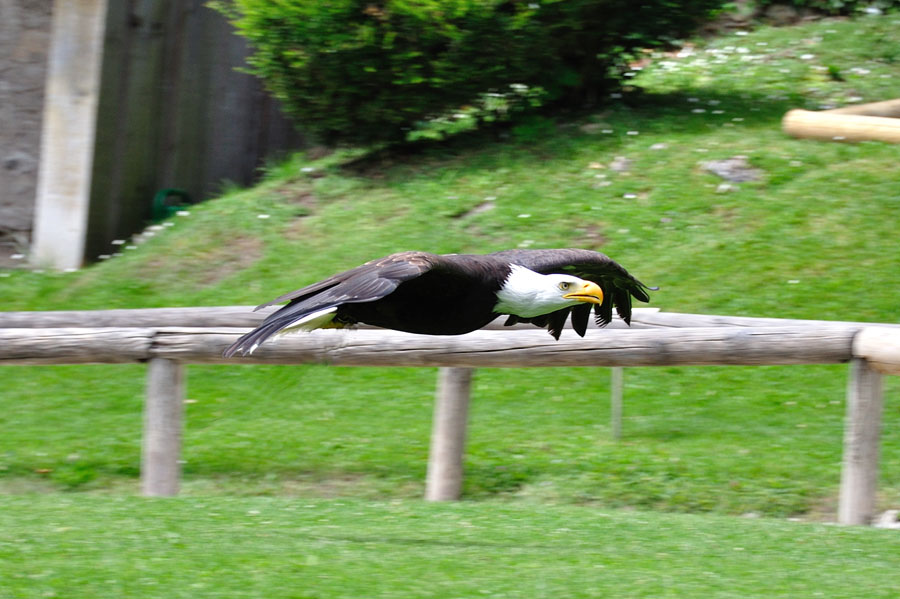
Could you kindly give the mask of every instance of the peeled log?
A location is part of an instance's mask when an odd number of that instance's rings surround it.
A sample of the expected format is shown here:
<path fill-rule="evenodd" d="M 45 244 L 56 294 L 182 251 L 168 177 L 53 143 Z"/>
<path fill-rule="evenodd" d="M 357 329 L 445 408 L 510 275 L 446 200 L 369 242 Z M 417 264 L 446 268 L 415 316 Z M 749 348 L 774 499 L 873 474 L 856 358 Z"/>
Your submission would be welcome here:
<path fill-rule="evenodd" d="M 851 360 L 851 345 L 858 326 L 836 326 L 813 329 L 804 327 L 729 328 L 725 327 L 670 329 L 589 330 L 585 338 L 569 335 L 555 341 L 544 331 L 480 331 L 458 336 L 428 336 L 381 330 L 322 330 L 287 336 L 260 346 L 251 356 L 223 358 L 221 354 L 245 329 L 159 329 L 152 350 L 152 355 L 188 363 L 275 364 L 323 363 L 342 366 L 461 367 L 634 366 L 797 364 L 841 363 Z"/>
<path fill-rule="evenodd" d="M 862 141 L 882 141 L 892 143 L 900 143 L 900 119 L 874 116 L 829 112 L 815 112 L 796 109 L 788 112 L 784 117 L 782 123 L 783 130 L 788 134 L 800 138 L 808 138 L 835 141 L 857 142 Z"/>
<path fill-rule="evenodd" d="M 861 330 L 854 339 L 853 346 L 853 356 L 867 360 L 871 368 L 882 374 L 900 375 L 900 333 L 897 329 L 873 327 L 868 327 Z"/>
<path fill-rule="evenodd" d="M 0 365 L 10 364 L 23 365 L 58 364 L 123 363 L 144 362 L 152 357 L 150 352 L 156 330 L 148 328 L 18 328 L 0 328 Z"/>
<path fill-rule="evenodd" d="M 872 116 L 900 118 L 900 99 L 896 99 L 885 101 L 848 106 L 830 110 L 826 111 L 831 114 L 848 114 Z"/>

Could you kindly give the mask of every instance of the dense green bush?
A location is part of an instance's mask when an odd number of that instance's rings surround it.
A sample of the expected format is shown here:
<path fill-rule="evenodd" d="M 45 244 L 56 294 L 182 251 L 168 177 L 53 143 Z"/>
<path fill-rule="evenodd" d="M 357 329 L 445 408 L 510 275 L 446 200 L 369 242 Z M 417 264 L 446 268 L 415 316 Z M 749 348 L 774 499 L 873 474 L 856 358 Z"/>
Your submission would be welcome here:
<path fill-rule="evenodd" d="M 404 140 L 411 131 L 434 119 L 475 114 L 481 118 L 542 104 L 562 103 L 580 105 L 594 101 L 608 87 L 615 70 L 635 49 L 654 46 L 687 33 L 725 0 L 379 0 L 219 0 L 212 4 L 227 15 L 251 46 L 250 71 L 260 77 L 305 130 L 319 135 L 327 141 L 363 142 Z"/>

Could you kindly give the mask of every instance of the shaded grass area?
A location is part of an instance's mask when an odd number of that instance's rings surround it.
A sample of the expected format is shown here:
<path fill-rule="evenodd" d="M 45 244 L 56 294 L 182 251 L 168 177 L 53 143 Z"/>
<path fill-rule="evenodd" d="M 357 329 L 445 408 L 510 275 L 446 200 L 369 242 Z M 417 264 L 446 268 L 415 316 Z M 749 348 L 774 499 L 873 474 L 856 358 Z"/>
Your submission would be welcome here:
<path fill-rule="evenodd" d="M 716 39 L 681 56 L 657 55 L 635 78 L 635 89 L 597 113 L 522 124 L 496 138 L 476 136 L 399 158 L 342 151 L 312 161 L 301 155 L 269 168 L 264 183 L 250 190 L 236 190 L 174 218 L 119 256 L 75 273 L 0 272 L 0 306 L 10 310 L 253 304 L 391 251 L 480 252 L 513 247 L 586 247 L 607 252 L 649 285 L 660 285 L 651 305 L 670 311 L 897 322 L 900 269 L 896 268 L 896 224 L 900 215 L 896 146 L 876 143 L 849 145 L 790 139 L 781 133 L 778 120 L 791 107 L 817 108 L 835 102 L 884 100 L 896 95 L 896 15 L 849 22 L 832 21 Z M 626 372 L 625 439 L 616 444 L 608 437 L 608 371 L 601 369 L 484 370 L 476 376 L 465 493 L 469 497 L 740 514 L 831 516 L 837 490 L 846 367 L 632 369 Z M 185 473 L 187 494 L 412 497 L 421 495 L 434 384 L 434 370 L 231 366 L 189 368 Z M 69 490 L 127 494 L 137 489 L 144 370 L 142 366 L 3 368 L 0 392 L 0 491 Z M 900 501 L 900 440 L 890 424 L 885 427 L 880 506 Z M 743 154 L 762 177 L 727 189 L 702 164 Z M 897 417 L 896 381 L 888 381 L 886 423 Z"/>
<path fill-rule="evenodd" d="M 0 593 L 11 598 L 43 596 L 88 597 L 106 596 L 311 598 L 316 597 L 660 597 L 699 598 L 828 596 L 832 598 L 857 597 L 863 588 L 867 597 L 895 597 L 900 589 L 895 575 L 900 539 L 894 532 L 774 521 L 598 510 L 587 508 L 487 502 L 437 505 L 413 501 L 295 500 L 280 498 L 236 498 L 152 500 L 80 496 L 2 497 L 0 501 Z"/>

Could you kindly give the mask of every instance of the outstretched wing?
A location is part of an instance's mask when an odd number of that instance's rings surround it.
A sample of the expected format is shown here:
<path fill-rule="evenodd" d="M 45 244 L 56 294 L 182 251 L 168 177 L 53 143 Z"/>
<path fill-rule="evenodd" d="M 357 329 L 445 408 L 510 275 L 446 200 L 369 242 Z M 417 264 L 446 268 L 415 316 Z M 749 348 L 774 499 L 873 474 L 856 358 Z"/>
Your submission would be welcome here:
<path fill-rule="evenodd" d="M 603 302 L 594 306 L 596 321 L 599 326 L 604 326 L 611 321 L 613 305 L 626 323 L 631 322 L 632 297 L 643 302 L 649 302 L 648 291 L 653 289 L 640 282 L 622 266 L 604 254 L 588 250 L 578 249 L 551 249 L 547 250 L 508 250 L 495 253 L 491 255 L 543 274 L 570 274 L 596 283 L 602 288 L 604 297 Z M 573 327 L 579 335 L 583 336 L 586 329 L 589 312 L 589 305 L 571 307 Z M 533 320 L 516 317 L 515 321 L 506 323 L 529 322 Z M 550 332 L 558 338 L 559 328 Z"/>
<path fill-rule="evenodd" d="M 223 352 L 225 357 L 230 357 L 236 353 L 247 354 L 268 338 L 282 330 L 290 327 L 307 317 L 347 303 L 360 303 L 374 301 L 389 295 L 403 282 L 415 278 L 432 269 L 439 257 L 423 252 L 402 252 L 368 262 L 358 267 L 335 275 L 279 297 L 256 308 L 257 309 L 289 301 L 287 305 L 267 317 L 260 326 L 240 338 Z"/>

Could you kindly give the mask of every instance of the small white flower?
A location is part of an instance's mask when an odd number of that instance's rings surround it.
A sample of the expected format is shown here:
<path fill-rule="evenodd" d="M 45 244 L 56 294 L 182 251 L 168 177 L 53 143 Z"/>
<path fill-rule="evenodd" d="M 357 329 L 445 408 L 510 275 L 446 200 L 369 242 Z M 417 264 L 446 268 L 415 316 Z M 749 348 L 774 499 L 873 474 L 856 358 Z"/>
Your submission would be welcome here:
<path fill-rule="evenodd" d="M 259 219 L 266 219 L 270 218 L 270 215 L 268 214 L 258 214 L 257 217 Z"/>
<path fill-rule="evenodd" d="M 518 215 L 518 218 L 521 218 L 526 219 L 531 217 L 531 214 L 527 213 L 523 213 Z"/>
<path fill-rule="evenodd" d="M 180 210 L 176 212 L 176 215 L 179 216 L 185 217 L 190 215 L 190 211 L 184 210 Z"/>

